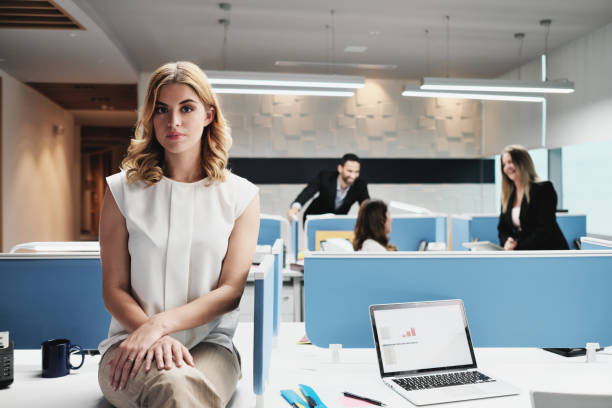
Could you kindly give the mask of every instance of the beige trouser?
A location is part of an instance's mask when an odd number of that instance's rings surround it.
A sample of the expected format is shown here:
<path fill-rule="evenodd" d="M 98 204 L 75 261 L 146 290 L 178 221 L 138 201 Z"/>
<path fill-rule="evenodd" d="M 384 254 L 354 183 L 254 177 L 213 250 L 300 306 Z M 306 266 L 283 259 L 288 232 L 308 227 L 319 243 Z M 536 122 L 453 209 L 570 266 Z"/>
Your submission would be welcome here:
<path fill-rule="evenodd" d="M 175 366 L 169 370 L 159 370 L 154 362 L 147 374 L 143 364 L 135 377 L 129 379 L 124 389 L 115 391 L 111 388 L 109 379 L 110 369 L 108 362 L 114 355 L 119 344 L 118 342 L 106 352 L 101 360 L 98 372 L 98 379 L 101 390 L 108 401 L 115 406 L 120 408 L 127 407 L 205 407 L 218 408 L 225 407 L 235 390 L 237 382 L 241 376 L 240 365 L 237 356 L 225 347 L 212 343 L 201 343 L 190 349 L 196 368 L 184 364 L 179 369 Z"/>

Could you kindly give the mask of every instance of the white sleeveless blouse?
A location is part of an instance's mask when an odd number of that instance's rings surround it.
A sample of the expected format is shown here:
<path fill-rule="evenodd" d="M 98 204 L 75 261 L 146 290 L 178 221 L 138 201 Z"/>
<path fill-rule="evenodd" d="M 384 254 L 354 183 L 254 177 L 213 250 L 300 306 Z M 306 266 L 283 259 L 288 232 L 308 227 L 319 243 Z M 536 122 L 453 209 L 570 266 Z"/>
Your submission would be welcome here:
<path fill-rule="evenodd" d="M 125 173 L 120 172 L 106 178 L 109 188 L 125 220 L 129 236 L 128 243 L 131 264 L 130 277 L 133 296 L 145 312 L 149 316 L 183 305 L 217 288 L 223 260 L 227 252 L 228 240 L 236 220 L 250 204 L 258 191 L 257 187 L 245 179 L 230 173 L 225 182 L 206 186 L 206 179 L 191 183 L 178 182 L 166 177 L 150 187 L 139 181 L 128 185 Z M 232 350 L 232 340 L 238 321 L 237 308 L 204 325 L 171 334 L 189 349 L 203 341 L 216 343 Z M 116 319 L 112 318 L 107 339 L 99 344 L 100 353 L 104 354 L 112 345 L 125 339 L 129 335 Z"/>

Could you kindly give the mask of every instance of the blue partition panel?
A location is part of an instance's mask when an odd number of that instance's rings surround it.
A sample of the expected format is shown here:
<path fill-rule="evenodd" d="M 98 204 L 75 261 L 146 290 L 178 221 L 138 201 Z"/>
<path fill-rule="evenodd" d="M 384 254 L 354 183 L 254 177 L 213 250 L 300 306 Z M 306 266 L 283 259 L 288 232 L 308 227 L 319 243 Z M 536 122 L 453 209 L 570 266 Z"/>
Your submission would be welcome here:
<path fill-rule="evenodd" d="M 284 246 L 282 239 L 277 239 L 272 248 L 272 253 L 274 257 L 274 295 L 273 314 L 274 318 L 273 323 L 273 333 L 275 337 L 277 335 L 281 320 L 282 306 L 283 271 Z"/>
<path fill-rule="evenodd" d="M 362 255 L 354 254 L 343 256 L 318 254 L 305 257 L 305 321 L 308 338 L 317 346 L 326 347 L 331 343 L 340 343 L 347 347 L 374 347 L 368 311 L 370 304 L 463 298 L 474 345 L 481 347 L 584 347 L 587 342 L 598 342 L 603 345 L 612 343 L 612 326 L 606 317 L 608 311 L 612 309 L 612 252 L 591 253 L 580 251 L 550 251 L 555 255 L 547 255 L 544 250 L 529 254 L 501 254 L 497 256 L 481 256 L 474 253 L 433 255 L 424 253 Z"/>
<path fill-rule="evenodd" d="M 445 216 L 437 216 L 436 219 L 436 242 L 443 242 L 447 244 L 448 246 L 447 239 L 447 217 Z"/>
<path fill-rule="evenodd" d="M 339 230 L 343 231 L 350 230 L 354 230 L 356 219 L 356 217 L 329 217 L 331 218 L 313 219 L 308 219 L 305 226 L 305 230 L 307 241 L 307 249 L 313 251 L 315 250 L 315 243 L 316 231 L 321 230 L 328 231 L 332 230 L 334 231 Z"/>
<path fill-rule="evenodd" d="M 601 245 L 598 245 L 593 243 L 583 242 L 581 245 L 581 250 L 612 250 L 612 247 L 605 246 Z"/>
<path fill-rule="evenodd" d="M 586 227 L 586 215 L 557 215 L 557 221 L 559 226 L 565 237 L 570 249 L 575 249 L 574 241 L 579 239 L 587 234 Z"/>
<path fill-rule="evenodd" d="M 293 260 L 297 262 L 299 250 L 298 243 L 299 225 L 298 221 L 294 220 L 291 223 L 291 246 L 293 253 Z"/>
<path fill-rule="evenodd" d="M 585 237 L 581 237 L 581 250 L 612 250 L 612 241 L 608 240 L 593 238 Z"/>
<path fill-rule="evenodd" d="M 281 238 L 282 220 L 276 217 L 272 218 L 267 218 L 266 216 L 262 215 L 260 219 L 260 223 L 258 239 L 257 245 L 273 245 L 276 239 Z"/>
<path fill-rule="evenodd" d="M 274 260 L 272 255 L 266 255 L 264 259 L 255 272 L 255 294 L 254 317 L 254 337 L 253 360 L 253 385 L 254 393 L 260 395 L 264 392 L 269 370 L 272 346 L 272 340 L 274 328 L 274 297 L 275 289 L 274 284 L 275 280 L 274 265 Z"/>
<path fill-rule="evenodd" d="M 488 241 L 500 245 L 497 228 L 499 216 L 495 215 L 473 215 L 468 223 L 468 233 L 466 237 L 464 227 L 465 220 L 458 218 L 453 218 L 453 251 L 462 251 L 466 250 L 461 244 L 464 242 L 470 242 L 477 239 L 479 241 Z M 570 248 L 574 249 L 573 242 L 581 237 L 586 235 L 586 215 L 557 214 L 557 222 Z M 455 235 L 455 227 L 457 226 L 459 233 Z"/>
<path fill-rule="evenodd" d="M 479 241 L 489 241 L 495 244 L 499 244 L 499 239 L 497 227 L 499 220 L 499 215 L 493 216 L 474 216 L 470 223 L 470 231 L 469 242 L 477 239 Z"/>
<path fill-rule="evenodd" d="M 107 337 L 110 320 L 110 314 L 106 311 L 102 297 L 102 285 L 101 266 L 99 258 L 79 258 L 71 259 L 32 257 L 23 256 L 18 258 L 0 257 L 0 283 L 2 290 L 0 297 L 0 331 L 8 330 L 17 349 L 39 349 L 41 342 L 54 338 L 66 338 L 87 349 L 97 349 L 99 343 Z"/>
<path fill-rule="evenodd" d="M 451 217 L 451 226 L 452 230 L 451 235 L 452 251 L 468 251 L 468 248 L 463 247 L 463 242 L 470 242 L 470 225 L 471 219 L 465 218 L 455 217 Z"/>
<path fill-rule="evenodd" d="M 423 240 L 430 242 L 446 242 L 446 217 L 442 216 L 420 217 L 407 217 L 395 216 L 392 220 L 392 230 L 390 236 L 390 242 L 397 246 L 398 250 L 403 251 L 414 251 L 418 249 L 419 243 Z M 321 230 L 354 230 L 356 220 L 356 216 L 341 216 L 339 217 L 333 217 L 317 219 L 308 219 L 306 226 L 307 246 L 309 250 L 315 251 L 315 243 L 316 231 Z"/>

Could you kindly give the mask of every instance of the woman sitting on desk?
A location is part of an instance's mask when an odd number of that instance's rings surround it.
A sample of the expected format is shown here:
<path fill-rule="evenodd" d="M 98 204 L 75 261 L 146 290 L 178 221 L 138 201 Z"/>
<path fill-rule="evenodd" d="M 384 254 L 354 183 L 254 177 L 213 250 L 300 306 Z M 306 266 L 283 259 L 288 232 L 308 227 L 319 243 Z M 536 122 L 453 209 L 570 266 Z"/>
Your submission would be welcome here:
<path fill-rule="evenodd" d="M 502 208 L 498 225 L 498 232 L 501 245 L 507 250 L 541 250 L 570 249 L 557 223 L 555 214 L 557 202 L 557 195 L 550 181 L 539 181 L 533 162 L 528 152 L 524 147 L 517 145 L 510 145 L 503 150 L 501 158 L 502 182 L 502 191 L 501 196 Z"/>
<path fill-rule="evenodd" d="M 374 252 L 391 250 L 396 252 L 397 248 L 389 242 L 389 234 L 391 231 L 391 217 L 386 204 L 380 200 L 367 200 L 362 203 L 359 211 L 354 232 L 353 246 L 356 251 L 361 251 Z"/>
<path fill-rule="evenodd" d="M 188 61 L 164 64 L 154 72 L 149 81 L 134 138 L 122 163 L 122 171 L 107 178 L 108 188 L 104 198 L 100 222 L 100 243 L 104 302 L 112 317 L 108 338 L 100 344 L 99 384 L 106 399 L 116 407 L 226 407 L 241 376 L 240 359 L 232 340 L 238 321 L 238 306 L 256 247 L 259 224 L 259 188 L 246 180 L 230 173 L 226 168 L 232 140 L 215 95 L 201 69 Z"/>

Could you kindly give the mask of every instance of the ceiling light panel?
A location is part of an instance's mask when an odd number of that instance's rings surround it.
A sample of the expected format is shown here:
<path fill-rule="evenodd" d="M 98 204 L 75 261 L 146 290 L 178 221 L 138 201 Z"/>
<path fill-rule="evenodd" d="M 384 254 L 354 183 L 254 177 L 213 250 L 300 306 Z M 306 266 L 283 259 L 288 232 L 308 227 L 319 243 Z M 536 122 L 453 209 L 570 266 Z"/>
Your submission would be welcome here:
<path fill-rule="evenodd" d="M 448 91 L 475 92 L 491 92 L 514 93 L 574 93 L 574 84 L 566 80 L 544 81 L 502 80 L 490 79 L 450 78 L 444 78 L 424 77 L 421 83 L 420 89 L 425 90 Z"/>
<path fill-rule="evenodd" d="M 205 71 L 212 86 L 223 85 L 238 85 L 272 87 L 327 88 L 339 88 L 348 89 L 363 88 L 365 85 L 365 78 L 359 76 L 337 75 L 298 74 L 280 73 L 254 72 L 227 71 Z"/>
<path fill-rule="evenodd" d="M 265 95 L 284 95 L 307 96 L 322 96 L 345 97 L 350 97 L 354 96 L 354 91 L 349 89 L 317 88 L 311 88 L 297 87 L 293 88 L 289 87 L 238 86 L 226 85 L 213 85 L 212 88 L 215 93 L 220 94 L 242 94 Z"/>
<path fill-rule="evenodd" d="M 544 96 L 529 95 L 525 95 L 513 93 L 509 93 L 481 92 L 482 93 L 474 92 L 447 91 L 423 90 L 416 86 L 407 85 L 402 93 L 402 96 L 418 97 L 441 98 L 467 99 L 488 100 L 523 102 L 527 102 L 540 103 L 546 100 Z"/>

